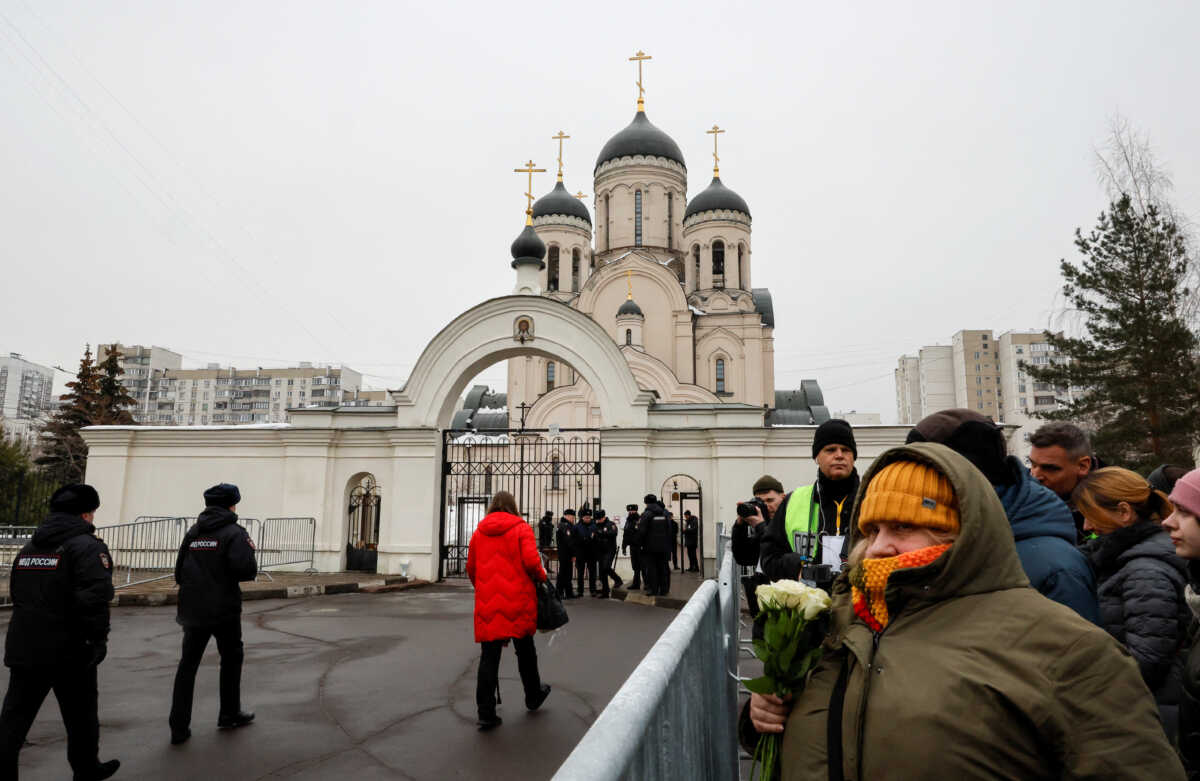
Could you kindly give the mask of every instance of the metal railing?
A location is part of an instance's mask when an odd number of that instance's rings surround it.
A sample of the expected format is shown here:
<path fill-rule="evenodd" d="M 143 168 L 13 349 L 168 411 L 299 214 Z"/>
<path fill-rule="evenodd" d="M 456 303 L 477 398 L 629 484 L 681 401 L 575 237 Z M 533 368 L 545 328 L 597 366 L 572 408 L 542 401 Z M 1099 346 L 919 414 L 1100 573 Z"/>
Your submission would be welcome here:
<path fill-rule="evenodd" d="M 257 534 L 251 533 L 257 548 L 256 554 L 259 570 L 264 571 L 268 569 L 308 563 L 305 572 L 315 573 L 315 544 L 316 528 L 315 517 L 274 517 L 267 518 L 258 524 Z"/>
<path fill-rule="evenodd" d="M 736 677 L 738 601 L 737 585 L 728 540 L 722 533 L 718 544 L 719 580 L 704 582 L 619 690 L 553 777 L 562 781 L 615 781 L 619 779 L 737 779 L 739 773 L 736 731 L 737 682 Z"/>
<path fill-rule="evenodd" d="M 112 558 L 114 587 L 119 589 L 172 577 L 180 544 L 187 530 L 195 520 L 190 517 L 140 516 L 132 522 L 101 527 L 97 527 L 96 534 L 106 542 Z"/>

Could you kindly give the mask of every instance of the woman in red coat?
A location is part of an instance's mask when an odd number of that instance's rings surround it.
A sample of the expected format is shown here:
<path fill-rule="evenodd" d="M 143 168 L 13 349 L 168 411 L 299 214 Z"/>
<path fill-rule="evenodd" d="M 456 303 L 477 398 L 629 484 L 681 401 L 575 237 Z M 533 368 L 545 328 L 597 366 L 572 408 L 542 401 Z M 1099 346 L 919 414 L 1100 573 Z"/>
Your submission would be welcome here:
<path fill-rule="evenodd" d="M 537 618 L 537 602 L 534 582 L 547 580 L 530 526 L 519 515 L 513 494 L 501 490 L 492 499 L 487 513 L 470 540 L 467 572 L 475 588 L 474 632 L 476 641 L 482 645 L 476 693 L 480 730 L 489 730 L 502 722 L 496 712 L 499 662 L 502 647 L 513 640 L 528 711 L 536 710 L 548 696 L 551 686 L 541 684 L 533 639 Z"/>

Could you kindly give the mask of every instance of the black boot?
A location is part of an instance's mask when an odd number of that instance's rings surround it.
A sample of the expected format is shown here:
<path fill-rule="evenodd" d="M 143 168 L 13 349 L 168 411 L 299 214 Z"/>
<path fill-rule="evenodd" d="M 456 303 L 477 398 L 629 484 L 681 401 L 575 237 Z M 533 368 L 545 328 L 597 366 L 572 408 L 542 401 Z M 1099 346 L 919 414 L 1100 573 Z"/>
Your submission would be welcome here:
<path fill-rule="evenodd" d="M 493 711 L 489 713 L 480 713 L 477 724 L 479 731 L 488 731 L 502 724 L 502 718 Z"/>
<path fill-rule="evenodd" d="M 255 715 L 253 712 L 240 711 L 235 714 L 228 716 L 220 716 L 218 720 L 218 729 L 225 730 L 238 728 L 249 724 L 254 721 Z"/>
<path fill-rule="evenodd" d="M 101 781 L 109 778 L 115 774 L 120 766 L 120 761 L 115 758 L 106 762 L 99 763 L 90 771 L 83 773 L 75 773 L 73 777 L 76 781 Z"/>
<path fill-rule="evenodd" d="M 537 694 L 533 698 L 526 697 L 526 706 L 528 711 L 535 711 L 541 706 L 548 696 L 551 690 L 551 686 L 547 684 L 543 684 Z"/>
<path fill-rule="evenodd" d="M 170 741 L 171 745 L 179 745 L 187 741 L 191 736 L 191 731 L 188 727 L 180 730 L 172 729 Z"/>

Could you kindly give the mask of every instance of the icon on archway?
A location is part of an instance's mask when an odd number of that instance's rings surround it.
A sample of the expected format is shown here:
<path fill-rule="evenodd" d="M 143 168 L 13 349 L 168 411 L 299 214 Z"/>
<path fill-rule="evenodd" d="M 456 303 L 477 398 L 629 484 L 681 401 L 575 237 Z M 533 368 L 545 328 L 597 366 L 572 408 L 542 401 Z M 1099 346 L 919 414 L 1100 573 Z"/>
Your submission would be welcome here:
<path fill-rule="evenodd" d="M 534 329 L 532 317 L 522 316 L 515 321 L 514 328 L 514 339 L 523 344 L 534 339 Z"/>

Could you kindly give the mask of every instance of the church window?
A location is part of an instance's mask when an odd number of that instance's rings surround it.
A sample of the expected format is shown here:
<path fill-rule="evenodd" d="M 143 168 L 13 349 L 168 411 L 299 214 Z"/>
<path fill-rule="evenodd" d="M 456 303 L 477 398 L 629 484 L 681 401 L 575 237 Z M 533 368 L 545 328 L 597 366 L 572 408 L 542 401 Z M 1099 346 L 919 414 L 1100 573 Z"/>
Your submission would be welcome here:
<path fill-rule="evenodd" d="M 546 391 L 549 392 L 555 387 L 555 362 L 548 362 L 546 368 Z"/>
<path fill-rule="evenodd" d="M 589 274 L 594 273 L 596 265 L 595 259 L 595 255 L 593 251 L 589 250 Z"/>
<path fill-rule="evenodd" d="M 716 393 L 724 393 L 726 388 L 725 375 L 725 363 L 724 359 L 716 359 Z"/>
<path fill-rule="evenodd" d="M 551 245 L 548 249 L 547 257 L 548 273 L 548 279 L 547 290 L 556 292 L 559 288 L 559 247 Z"/>
<path fill-rule="evenodd" d="M 626 329 L 625 334 L 625 345 L 632 345 L 632 333 L 631 329 Z"/>
<path fill-rule="evenodd" d="M 714 287 L 723 287 L 724 265 L 724 255 L 725 251 L 724 242 L 717 240 L 712 243 L 712 271 L 714 279 Z"/>
<path fill-rule="evenodd" d="M 742 289 L 748 289 L 748 270 L 745 263 L 744 245 L 739 243 L 737 249 L 737 256 L 739 280 L 739 284 Z"/>
<path fill-rule="evenodd" d="M 578 247 L 572 250 L 571 288 L 572 292 L 578 292 L 580 289 L 580 253 Z"/>
<path fill-rule="evenodd" d="M 605 248 L 607 250 L 611 249 L 611 238 L 610 231 L 611 223 L 610 200 L 610 195 L 606 193 L 604 200 L 605 224 L 604 226 L 605 232 L 604 236 Z"/>
<path fill-rule="evenodd" d="M 552 456 L 551 471 L 551 490 L 561 490 L 561 482 L 560 478 L 561 472 L 561 463 L 558 455 Z"/>
<path fill-rule="evenodd" d="M 700 285 L 700 267 L 701 263 L 700 256 L 700 248 L 698 245 L 694 245 L 692 249 L 694 270 L 694 277 L 697 289 Z"/>
<path fill-rule="evenodd" d="M 667 194 L 667 245 L 668 249 L 673 249 L 673 193 L 669 192 Z"/>
<path fill-rule="evenodd" d="M 642 247 L 642 193 L 640 190 L 635 192 L 635 246 Z"/>
<path fill-rule="evenodd" d="M 489 495 L 492 494 L 493 488 L 493 469 L 491 465 L 488 465 L 485 469 L 484 489 L 484 493 Z"/>

